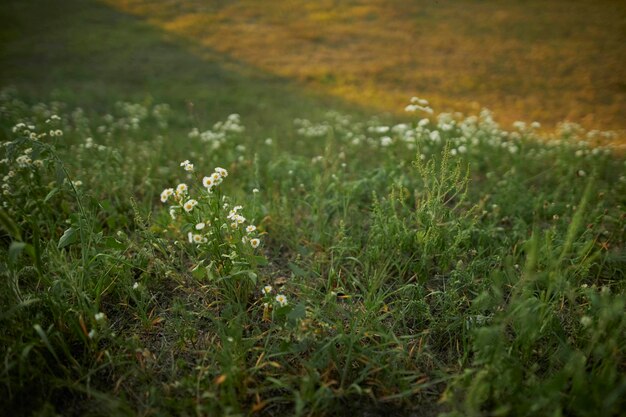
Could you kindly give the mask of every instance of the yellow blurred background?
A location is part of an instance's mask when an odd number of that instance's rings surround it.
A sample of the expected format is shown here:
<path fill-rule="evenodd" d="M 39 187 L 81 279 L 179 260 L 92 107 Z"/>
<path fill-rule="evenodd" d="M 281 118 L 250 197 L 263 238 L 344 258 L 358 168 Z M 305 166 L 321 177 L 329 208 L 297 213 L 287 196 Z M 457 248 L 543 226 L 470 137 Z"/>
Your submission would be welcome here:
<path fill-rule="evenodd" d="M 105 0 L 118 10 L 137 16 L 166 31 L 201 46 L 210 48 L 266 72 L 297 80 L 307 87 L 382 111 L 401 112 L 411 96 L 427 98 L 436 112 L 449 111 L 476 113 L 482 106 L 494 110 L 497 120 L 506 125 L 518 120 L 541 122 L 548 129 L 563 120 L 577 122 L 590 129 L 623 130 L 626 124 L 626 1 L 503 0 L 493 1 L 466 0 L 412 1 L 390 0 L 307 0 L 239 1 Z"/>

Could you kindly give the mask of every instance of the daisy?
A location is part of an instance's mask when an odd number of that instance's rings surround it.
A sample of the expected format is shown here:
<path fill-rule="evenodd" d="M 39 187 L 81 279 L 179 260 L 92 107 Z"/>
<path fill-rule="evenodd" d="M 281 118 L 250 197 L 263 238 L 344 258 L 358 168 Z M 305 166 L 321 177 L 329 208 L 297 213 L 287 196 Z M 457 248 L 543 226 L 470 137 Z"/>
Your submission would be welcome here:
<path fill-rule="evenodd" d="M 202 236 L 203 235 L 195 234 L 194 234 L 192 238 L 194 243 L 198 244 L 207 242 L 207 238 Z"/>
<path fill-rule="evenodd" d="M 186 212 L 191 212 L 193 209 L 198 203 L 196 200 L 192 199 L 190 199 L 183 205 L 183 209 L 184 208 Z"/>
<path fill-rule="evenodd" d="M 260 243 L 260 239 L 256 238 L 252 238 L 254 239 L 250 239 L 250 243 L 253 248 L 257 248 L 258 247 Z"/>
<path fill-rule="evenodd" d="M 174 194 L 174 192 L 173 188 L 166 188 L 168 189 L 164 189 L 161 194 L 161 200 L 164 204 L 168 199 L 168 198 Z"/>
<path fill-rule="evenodd" d="M 188 186 L 184 183 L 180 183 L 176 188 L 176 193 L 179 195 L 181 195 L 187 192 L 188 190 Z"/>
<path fill-rule="evenodd" d="M 269 295 L 271 293 L 272 289 L 273 288 L 269 285 L 267 285 L 263 287 L 262 291 L 265 295 Z"/>
<path fill-rule="evenodd" d="M 201 223 L 196 224 L 195 228 L 196 230 L 200 230 L 204 229 L 205 225 L 206 226 L 204 222 L 199 222 Z"/>
<path fill-rule="evenodd" d="M 216 173 L 220 175 L 220 177 L 222 177 L 224 178 L 228 176 L 228 171 L 225 169 L 220 167 L 216 167 L 215 170 Z"/>
<path fill-rule="evenodd" d="M 209 191 L 215 184 L 215 183 L 214 179 L 210 176 L 205 176 L 203 179 L 203 186 L 207 188 Z"/>
<path fill-rule="evenodd" d="M 278 302 L 279 303 L 281 307 L 286 306 L 288 302 L 286 296 L 282 295 L 283 294 L 278 294 L 275 298 L 276 302 Z"/>
<path fill-rule="evenodd" d="M 246 227 L 246 229 L 247 233 L 251 233 L 255 231 L 256 230 L 256 226 L 252 225 L 250 225 Z"/>

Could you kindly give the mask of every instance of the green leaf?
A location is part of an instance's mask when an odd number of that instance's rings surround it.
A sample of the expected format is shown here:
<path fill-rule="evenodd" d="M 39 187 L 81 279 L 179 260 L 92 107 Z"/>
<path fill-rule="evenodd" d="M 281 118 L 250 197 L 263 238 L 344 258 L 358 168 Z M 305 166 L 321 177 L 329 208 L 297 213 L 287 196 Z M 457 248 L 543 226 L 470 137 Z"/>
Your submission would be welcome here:
<path fill-rule="evenodd" d="M 104 240 L 104 244 L 108 249 L 122 250 L 126 248 L 125 244 L 119 241 L 112 236 L 107 236 Z"/>
<path fill-rule="evenodd" d="M 291 311 L 287 314 L 287 319 L 291 322 L 295 324 L 298 321 L 306 317 L 306 309 L 304 304 L 302 303 L 298 303 L 300 304 L 295 305 Z"/>
<path fill-rule="evenodd" d="M 294 274 L 295 276 L 299 277 L 306 278 L 309 276 L 308 272 L 304 270 L 295 264 L 296 263 L 289 262 L 288 266 Z"/>
<path fill-rule="evenodd" d="M 252 271 L 248 271 L 248 276 L 253 283 L 254 284 L 258 283 L 257 282 L 257 275 L 256 273 Z"/>
<path fill-rule="evenodd" d="M 71 227 L 66 230 L 65 231 L 59 240 L 57 247 L 60 249 L 77 242 L 78 238 L 77 229 L 73 227 Z"/>
<path fill-rule="evenodd" d="M 44 344 L 57 361 L 59 363 L 59 359 L 46 334 L 46 333 L 39 324 L 37 324 L 33 326 L 33 327 L 39 336 Z"/>
<path fill-rule="evenodd" d="M 59 192 L 59 188 L 58 187 L 54 187 L 46 196 L 43 202 L 46 203 L 55 195 Z"/>
<path fill-rule="evenodd" d="M 26 247 L 28 243 L 22 242 L 17 242 L 15 241 L 10 244 L 8 255 L 9 253 L 9 259 L 12 264 L 14 264 L 15 263 L 22 252 Z"/>
<path fill-rule="evenodd" d="M 21 240 L 21 235 L 19 227 L 15 223 L 11 218 L 4 210 L 0 208 L 0 225 L 8 232 L 10 236 L 16 240 Z"/>
<path fill-rule="evenodd" d="M 253 256 L 254 262 L 259 266 L 264 266 L 268 265 L 268 261 L 266 257 L 262 256 Z"/>

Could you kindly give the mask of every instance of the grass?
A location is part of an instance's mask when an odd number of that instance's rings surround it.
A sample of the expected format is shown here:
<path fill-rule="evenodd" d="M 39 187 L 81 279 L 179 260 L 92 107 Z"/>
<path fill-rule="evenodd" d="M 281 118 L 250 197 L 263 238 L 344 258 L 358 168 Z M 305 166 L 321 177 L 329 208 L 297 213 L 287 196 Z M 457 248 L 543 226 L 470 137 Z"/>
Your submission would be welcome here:
<path fill-rule="evenodd" d="M 166 37 L 148 25 L 96 3 L 75 1 L 58 7 L 36 2 L 2 3 L 2 77 L 18 87 L 0 93 L 0 134 L 3 142 L 0 272 L 2 276 L 0 326 L 0 407 L 17 415 L 364 415 L 396 413 L 410 415 L 619 415 L 625 406 L 625 196 L 624 157 L 610 148 L 589 146 L 598 134 L 569 123 L 547 138 L 529 124 L 503 130 L 485 110 L 477 117 L 410 114 L 404 124 L 319 96 L 302 93 L 296 85 L 229 60 L 184 41 Z M 205 178 L 215 171 L 217 184 L 208 193 Z M 205 92 L 199 79 L 214 87 Z"/>

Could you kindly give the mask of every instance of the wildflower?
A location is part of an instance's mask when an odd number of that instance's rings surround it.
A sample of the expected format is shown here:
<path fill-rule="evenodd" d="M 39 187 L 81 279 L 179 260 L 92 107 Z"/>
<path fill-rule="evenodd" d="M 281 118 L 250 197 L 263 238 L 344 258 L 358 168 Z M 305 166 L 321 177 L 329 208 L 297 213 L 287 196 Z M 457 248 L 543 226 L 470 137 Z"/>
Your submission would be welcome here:
<path fill-rule="evenodd" d="M 20 168 L 24 168 L 30 165 L 32 162 L 31 158 L 27 155 L 22 155 L 18 157 L 17 156 L 16 161 L 17 163 Z"/>
<path fill-rule="evenodd" d="M 257 193 L 259 192 L 259 189 L 257 188 L 255 188 L 251 191 L 256 194 Z"/>
<path fill-rule="evenodd" d="M 215 183 L 214 179 L 210 176 L 205 176 L 203 179 L 203 186 L 206 187 L 210 192 L 211 188 L 215 185 Z"/>
<path fill-rule="evenodd" d="M 263 287 L 262 291 L 265 295 L 269 295 L 272 291 L 272 287 L 269 285 L 267 285 Z"/>
<path fill-rule="evenodd" d="M 207 238 L 202 236 L 202 235 L 197 234 L 193 234 L 192 241 L 197 244 L 203 243 L 205 243 L 209 240 Z"/>
<path fill-rule="evenodd" d="M 225 169 L 220 167 L 216 167 L 214 171 L 219 174 L 222 178 L 224 178 L 228 176 L 228 171 Z"/>
<path fill-rule="evenodd" d="M 133 286 L 132 287 L 133 290 L 137 290 L 139 288 L 140 284 L 138 282 L 134 282 Z"/>
<path fill-rule="evenodd" d="M 182 183 L 178 185 L 176 189 L 176 194 L 179 195 L 185 194 L 188 190 L 188 186 L 184 183 Z"/>
<path fill-rule="evenodd" d="M 169 214 L 173 221 L 174 220 L 176 219 L 175 209 L 174 208 L 170 208 L 169 213 Z"/>
<path fill-rule="evenodd" d="M 55 136 L 59 136 L 59 137 L 63 135 L 63 132 L 61 130 L 57 129 L 56 131 L 55 129 Z"/>
<path fill-rule="evenodd" d="M 91 339 L 92 339 L 96 336 L 96 332 L 95 329 L 93 329 L 88 333 L 88 337 Z"/>
<path fill-rule="evenodd" d="M 165 203 L 168 199 L 168 198 L 174 194 L 174 192 L 173 188 L 166 188 L 168 189 L 164 189 L 161 194 L 161 202 Z"/>
<path fill-rule="evenodd" d="M 248 236 L 243 236 L 241 239 L 242 243 L 245 244 L 248 242 L 249 238 Z"/>
<path fill-rule="evenodd" d="M 250 225 L 246 227 L 246 231 L 247 233 L 251 233 L 255 231 L 256 230 L 256 226 L 252 225 Z"/>
<path fill-rule="evenodd" d="M 583 177 L 586 176 L 586 172 L 583 170 L 578 170 L 577 174 L 579 177 Z"/>
<path fill-rule="evenodd" d="M 278 294 L 275 298 L 276 302 L 278 302 L 279 303 L 281 307 L 285 306 L 288 304 L 286 296 L 282 295 L 283 294 Z"/>
<path fill-rule="evenodd" d="M 189 163 L 185 165 L 184 168 L 185 171 L 192 172 L 194 171 L 194 165 L 190 163 Z"/>
<path fill-rule="evenodd" d="M 256 238 L 252 238 L 254 239 L 250 239 L 250 243 L 253 248 L 257 248 L 258 247 L 260 243 L 260 239 Z"/>
<path fill-rule="evenodd" d="M 105 319 L 105 314 L 101 312 L 94 314 L 95 321 L 101 321 Z"/>
<path fill-rule="evenodd" d="M 189 199 L 183 206 L 184 210 L 187 212 L 191 212 L 193 209 L 198 203 L 196 200 L 192 199 Z"/>
<path fill-rule="evenodd" d="M 204 229 L 205 225 L 205 223 L 203 222 L 199 222 L 201 223 L 196 224 L 195 228 L 196 230 L 200 230 Z"/>

